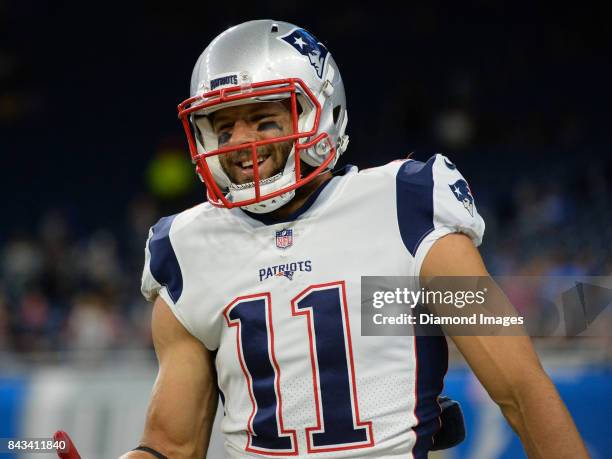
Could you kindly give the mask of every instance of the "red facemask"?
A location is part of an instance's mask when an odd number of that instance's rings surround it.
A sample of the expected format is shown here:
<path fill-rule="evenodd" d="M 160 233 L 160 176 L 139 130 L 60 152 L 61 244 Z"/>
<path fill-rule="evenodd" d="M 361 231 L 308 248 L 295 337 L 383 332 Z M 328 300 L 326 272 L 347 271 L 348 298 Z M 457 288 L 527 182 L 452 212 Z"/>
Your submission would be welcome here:
<path fill-rule="evenodd" d="M 317 135 L 321 112 L 321 104 L 301 79 L 290 78 L 278 80 L 267 81 L 215 90 L 187 99 L 178 105 L 178 111 L 187 137 L 192 160 L 196 167 L 196 171 L 206 186 L 208 200 L 213 206 L 229 208 L 245 206 L 271 199 L 293 190 L 309 182 L 326 169 L 335 156 L 336 150 L 326 132 Z M 289 94 L 293 133 L 289 135 L 251 142 L 202 152 L 198 150 L 196 139 L 196 128 L 190 115 L 203 110 L 210 114 L 217 107 L 222 108 L 224 104 L 250 99 L 256 102 L 258 98 Z M 207 158 L 250 148 L 253 167 L 254 198 L 233 202 L 229 200 L 213 177 Z M 257 148 L 263 145 L 292 141 L 294 150 L 295 172 L 295 182 L 271 193 L 261 194 Z M 321 142 L 326 143 L 327 155 L 319 166 L 303 177 L 302 177 L 299 157 L 302 150 L 314 147 Z M 314 122 L 311 130 L 300 132 L 298 125 L 299 117 L 297 96 L 298 92 L 310 102 L 315 111 Z M 299 141 L 311 138 L 309 141 Z"/>

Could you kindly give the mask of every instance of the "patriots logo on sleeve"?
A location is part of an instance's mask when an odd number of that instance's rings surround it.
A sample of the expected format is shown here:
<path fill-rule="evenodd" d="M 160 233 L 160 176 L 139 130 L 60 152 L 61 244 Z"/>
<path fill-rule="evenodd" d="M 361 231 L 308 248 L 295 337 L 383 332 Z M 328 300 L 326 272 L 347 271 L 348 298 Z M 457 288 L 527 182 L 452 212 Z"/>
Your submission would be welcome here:
<path fill-rule="evenodd" d="M 329 54 L 328 49 L 312 35 L 304 29 L 295 29 L 287 35 L 278 38 L 289 44 L 297 51 L 308 58 L 318 77 L 322 79 L 326 61 Z"/>
<path fill-rule="evenodd" d="M 471 193 L 469 186 L 465 180 L 459 179 L 454 183 L 449 185 L 450 189 L 457 200 L 462 203 L 465 208 L 473 218 L 474 214 L 474 199 Z"/>

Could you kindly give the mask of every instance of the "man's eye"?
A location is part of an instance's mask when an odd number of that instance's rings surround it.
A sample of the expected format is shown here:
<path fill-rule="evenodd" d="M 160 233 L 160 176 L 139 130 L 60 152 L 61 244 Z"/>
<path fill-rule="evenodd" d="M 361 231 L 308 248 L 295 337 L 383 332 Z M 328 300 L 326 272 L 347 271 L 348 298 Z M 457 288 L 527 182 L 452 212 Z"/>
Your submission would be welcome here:
<path fill-rule="evenodd" d="M 258 125 L 258 131 L 263 131 L 272 129 L 281 130 L 283 129 L 279 126 L 279 124 L 274 121 L 265 121 L 267 122 L 263 122 Z"/>
<path fill-rule="evenodd" d="M 231 137 L 231 136 L 230 132 L 224 132 L 218 135 L 218 144 L 221 145 L 222 145 L 228 142 Z"/>

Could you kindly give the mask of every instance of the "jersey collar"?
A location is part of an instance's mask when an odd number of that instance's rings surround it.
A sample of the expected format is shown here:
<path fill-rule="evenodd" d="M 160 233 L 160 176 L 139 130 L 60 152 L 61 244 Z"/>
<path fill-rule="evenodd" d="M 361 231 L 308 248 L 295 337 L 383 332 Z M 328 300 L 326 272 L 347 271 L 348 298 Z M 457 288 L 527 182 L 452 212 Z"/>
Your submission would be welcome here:
<path fill-rule="evenodd" d="M 350 165 L 346 165 L 332 172 L 332 178 L 322 183 L 308 198 L 301 207 L 291 214 L 282 219 L 275 219 L 270 217 L 266 214 L 259 214 L 247 211 L 241 208 L 238 210 L 245 214 L 249 217 L 262 223 L 265 225 L 272 225 L 291 222 L 296 220 L 313 206 L 323 191 L 331 183 L 338 180 L 338 178 L 347 174 L 350 170 L 357 166 Z"/>

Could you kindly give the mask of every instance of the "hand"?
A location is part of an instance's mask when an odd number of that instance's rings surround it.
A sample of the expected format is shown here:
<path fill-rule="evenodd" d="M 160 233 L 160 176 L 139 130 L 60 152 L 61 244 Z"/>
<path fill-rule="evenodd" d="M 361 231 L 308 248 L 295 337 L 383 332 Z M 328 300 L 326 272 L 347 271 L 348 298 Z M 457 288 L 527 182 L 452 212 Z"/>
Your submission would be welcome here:
<path fill-rule="evenodd" d="M 76 448 L 67 433 L 60 430 L 54 433 L 54 441 L 61 441 L 65 442 L 65 448 L 57 450 L 58 457 L 61 459 L 81 459 L 81 458 Z"/>

